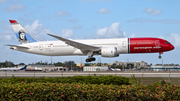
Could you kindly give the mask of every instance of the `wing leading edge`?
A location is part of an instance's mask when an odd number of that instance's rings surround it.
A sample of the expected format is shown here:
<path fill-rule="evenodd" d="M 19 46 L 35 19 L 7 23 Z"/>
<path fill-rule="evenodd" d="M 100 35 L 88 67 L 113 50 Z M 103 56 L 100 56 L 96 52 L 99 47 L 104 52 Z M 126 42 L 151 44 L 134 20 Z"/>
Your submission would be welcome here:
<path fill-rule="evenodd" d="M 58 39 L 64 42 L 69 45 L 79 49 L 82 50 L 96 51 L 99 51 L 100 49 L 100 47 L 90 45 L 82 43 L 77 42 L 72 40 L 67 39 L 57 36 L 49 34 L 48 35 Z"/>

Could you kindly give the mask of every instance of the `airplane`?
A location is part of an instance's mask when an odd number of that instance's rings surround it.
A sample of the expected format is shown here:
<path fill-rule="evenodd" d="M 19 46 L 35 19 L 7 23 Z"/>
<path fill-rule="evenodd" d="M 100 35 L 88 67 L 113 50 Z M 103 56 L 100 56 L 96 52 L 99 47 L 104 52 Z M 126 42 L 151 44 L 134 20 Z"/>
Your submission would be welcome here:
<path fill-rule="evenodd" d="M 110 71 L 114 71 L 114 69 L 109 66 L 108 67 L 109 72 Z"/>
<path fill-rule="evenodd" d="M 35 67 L 35 69 L 27 69 L 24 71 L 44 71 L 42 70 L 44 69 Z"/>
<path fill-rule="evenodd" d="M 116 68 L 112 71 L 121 71 L 121 69 Z"/>
<path fill-rule="evenodd" d="M 49 56 L 68 56 L 73 55 L 88 56 L 88 57 L 85 62 L 91 62 L 97 60 L 92 56 L 96 55 L 100 55 L 103 57 L 110 57 L 108 58 L 118 57 L 120 53 L 121 54 L 125 54 L 144 53 L 159 53 L 159 59 L 163 58 L 162 57 L 163 52 L 165 52 L 170 51 L 174 49 L 174 46 L 169 42 L 163 39 L 150 37 L 130 38 L 107 39 L 92 39 L 76 40 L 68 39 L 58 36 L 50 34 L 46 34 L 59 40 L 57 41 L 39 41 L 23 27 L 15 20 L 9 20 L 15 33 L 20 45 L 8 45 L 6 46 L 11 46 L 10 49 L 35 54 Z"/>
<path fill-rule="evenodd" d="M 16 71 L 25 70 L 27 66 L 26 64 L 24 67 L 20 68 L 0 68 L 0 71 Z"/>
<path fill-rule="evenodd" d="M 35 67 L 35 70 L 40 71 L 42 71 L 42 68 L 39 68 Z"/>
<path fill-rule="evenodd" d="M 108 65 L 108 70 L 111 71 L 120 71 L 122 70 L 118 68 L 114 68 L 114 69 L 109 66 Z"/>

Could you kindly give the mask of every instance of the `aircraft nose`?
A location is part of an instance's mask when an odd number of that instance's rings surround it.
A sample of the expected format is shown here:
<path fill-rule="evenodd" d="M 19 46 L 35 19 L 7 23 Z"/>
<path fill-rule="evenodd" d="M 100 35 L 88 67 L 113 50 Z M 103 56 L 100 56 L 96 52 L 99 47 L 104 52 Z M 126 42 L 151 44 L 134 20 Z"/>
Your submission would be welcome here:
<path fill-rule="evenodd" d="M 171 50 L 173 50 L 175 48 L 172 44 L 171 46 Z"/>

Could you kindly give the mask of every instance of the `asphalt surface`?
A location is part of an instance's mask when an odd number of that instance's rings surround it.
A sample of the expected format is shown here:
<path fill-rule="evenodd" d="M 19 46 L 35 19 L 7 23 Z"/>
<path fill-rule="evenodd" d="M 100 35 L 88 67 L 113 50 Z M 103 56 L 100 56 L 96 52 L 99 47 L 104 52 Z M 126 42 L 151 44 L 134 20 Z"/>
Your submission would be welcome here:
<path fill-rule="evenodd" d="M 80 75 L 81 76 L 94 75 L 98 76 L 103 75 L 114 75 L 119 76 L 130 77 L 134 74 L 135 77 L 150 77 L 165 78 L 169 77 L 174 78 L 180 78 L 180 72 L 39 72 L 35 71 L 37 72 L 17 71 L 0 71 L 0 77 L 13 77 L 11 76 L 18 77 L 61 77 L 76 76 Z"/>

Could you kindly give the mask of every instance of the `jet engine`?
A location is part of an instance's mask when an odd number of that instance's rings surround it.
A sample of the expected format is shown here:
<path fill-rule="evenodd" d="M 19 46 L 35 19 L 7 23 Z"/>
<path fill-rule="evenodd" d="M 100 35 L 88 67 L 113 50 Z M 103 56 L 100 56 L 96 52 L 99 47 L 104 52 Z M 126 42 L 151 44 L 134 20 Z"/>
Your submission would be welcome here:
<path fill-rule="evenodd" d="M 102 47 L 101 50 L 101 56 L 104 57 L 118 57 L 119 55 L 117 52 L 117 48 L 115 47 Z"/>

